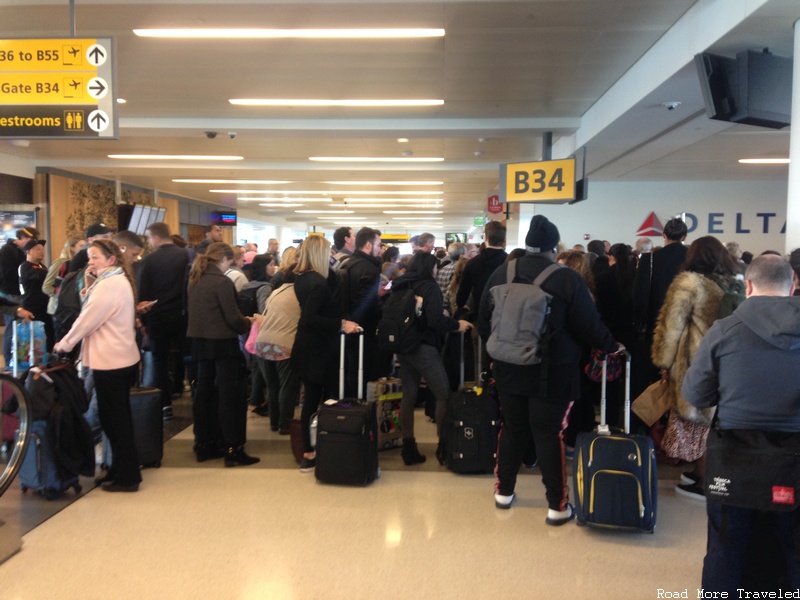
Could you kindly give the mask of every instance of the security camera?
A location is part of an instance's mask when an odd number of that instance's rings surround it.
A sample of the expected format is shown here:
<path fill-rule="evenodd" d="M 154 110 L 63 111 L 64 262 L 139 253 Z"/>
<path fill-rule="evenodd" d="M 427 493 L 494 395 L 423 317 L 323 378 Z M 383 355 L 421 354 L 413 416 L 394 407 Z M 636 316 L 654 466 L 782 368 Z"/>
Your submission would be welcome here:
<path fill-rule="evenodd" d="M 235 139 L 237 135 L 237 133 L 233 131 L 229 131 L 231 132 L 228 132 L 228 137 L 231 139 Z"/>
<path fill-rule="evenodd" d="M 208 139 L 213 139 L 217 137 L 217 132 L 213 131 L 209 131 L 205 132 L 205 134 Z"/>
<path fill-rule="evenodd" d="M 662 106 L 666 108 L 670 111 L 674 110 L 679 107 L 682 103 L 679 101 L 668 101 L 670 102 L 666 102 L 662 103 Z"/>

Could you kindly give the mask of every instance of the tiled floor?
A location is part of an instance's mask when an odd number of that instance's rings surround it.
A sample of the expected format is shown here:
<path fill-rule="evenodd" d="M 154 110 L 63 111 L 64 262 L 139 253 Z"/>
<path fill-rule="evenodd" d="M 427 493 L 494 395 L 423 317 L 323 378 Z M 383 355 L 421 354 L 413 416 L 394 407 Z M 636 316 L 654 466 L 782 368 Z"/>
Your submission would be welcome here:
<path fill-rule="evenodd" d="M 424 599 L 520 598 L 577 599 L 591 598 L 646 599 L 657 597 L 657 589 L 694 591 L 699 585 L 705 542 L 705 506 L 673 495 L 675 472 L 661 472 L 658 528 L 654 535 L 601 532 L 570 524 L 559 529 L 545 526 L 546 505 L 538 471 L 527 471 L 518 482 L 518 500 L 509 512 L 494 508 L 491 476 L 456 476 L 440 468 L 433 457 L 435 430 L 418 412 L 418 437 L 429 460 L 425 465 L 404 468 L 397 449 L 381 453 L 382 477 L 366 489 L 317 485 L 312 474 L 300 474 L 289 452 L 288 438 L 269 431 L 267 419 L 251 415 L 248 420 L 248 451 L 263 458 L 255 467 L 224 469 L 221 461 L 197 464 L 191 453 L 191 427 L 179 433 L 166 444 L 163 468 L 145 471 L 143 485 L 137 494 L 110 494 L 93 489 L 26 533 L 22 551 L 0 566 L 0 600 L 77 599 L 371 599 L 375 598 Z M 53 512 L 57 505 L 12 489 L 0 501 L 0 519 L 17 521 L 19 527 Z"/>

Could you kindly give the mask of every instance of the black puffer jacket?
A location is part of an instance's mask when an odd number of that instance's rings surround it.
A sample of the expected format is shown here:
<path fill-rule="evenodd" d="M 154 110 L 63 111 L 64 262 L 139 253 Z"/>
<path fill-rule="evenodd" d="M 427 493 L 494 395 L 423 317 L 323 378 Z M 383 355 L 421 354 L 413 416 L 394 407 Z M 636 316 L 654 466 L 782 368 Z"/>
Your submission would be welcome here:
<path fill-rule="evenodd" d="M 18 268 L 26 259 L 26 255 L 16 244 L 15 239 L 10 239 L 0 250 L 0 292 L 6 295 L 18 297 L 20 296 Z"/>

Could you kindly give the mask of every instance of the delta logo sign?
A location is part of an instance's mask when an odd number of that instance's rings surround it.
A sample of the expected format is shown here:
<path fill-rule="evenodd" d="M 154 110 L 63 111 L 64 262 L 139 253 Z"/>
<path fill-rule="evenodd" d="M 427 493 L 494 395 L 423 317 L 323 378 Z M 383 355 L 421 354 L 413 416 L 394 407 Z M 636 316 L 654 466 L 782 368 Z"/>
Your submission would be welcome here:
<path fill-rule="evenodd" d="M 697 231 L 701 223 L 705 226 L 705 232 L 710 235 L 723 234 L 733 234 L 744 235 L 752 233 L 759 233 L 766 234 L 775 233 L 786 234 L 786 221 L 779 222 L 777 213 L 771 212 L 760 212 L 749 215 L 739 212 L 735 213 L 735 218 L 726 217 L 726 213 L 720 212 L 708 213 L 707 218 L 701 220 L 696 214 L 685 212 L 684 217 L 689 235 Z M 661 237 L 663 230 L 663 225 L 655 212 L 651 212 L 638 228 L 636 237 Z M 780 231 L 776 231 L 780 227 Z"/>

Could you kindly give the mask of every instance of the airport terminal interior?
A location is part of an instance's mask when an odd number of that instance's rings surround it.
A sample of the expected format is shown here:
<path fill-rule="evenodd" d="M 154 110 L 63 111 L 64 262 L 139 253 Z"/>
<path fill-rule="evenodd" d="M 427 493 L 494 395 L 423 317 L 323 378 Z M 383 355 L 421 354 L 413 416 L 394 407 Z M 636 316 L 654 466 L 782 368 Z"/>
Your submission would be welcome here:
<path fill-rule="evenodd" d="M 374 227 L 405 249 L 410 236 L 429 231 L 441 247 L 452 237 L 481 244 L 485 222 L 498 219 L 508 226 L 508 248 L 521 247 L 532 215 L 545 214 L 557 225 L 568 248 L 595 239 L 632 244 L 642 236 L 660 245 L 662 224 L 678 215 L 690 224 L 688 242 L 705 234 L 739 242 L 744 250 L 789 252 L 800 245 L 800 147 L 789 121 L 800 109 L 800 6 L 794 0 L 0 0 L 0 237 L 12 236 L 17 217 L 42 230 L 49 265 L 67 240 L 98 220 L 145 235 L 145 210 L 195 245 L 213 220 L 222 225 L 227 243 L 292 246 L 314 232 L 331 237 L 337 227 Z M 657 524 L 654 533 L 609 531 L 569 524 L 549 528 L 541 472 L 523 465 L 511 510 L 494 507 L 494 475 L 457 475 L 438 465 L 436 426 L 418 409 L 416 438 L 427 462 L 405 467 L 398 448 L 380 451 L 381 477 L 366 487 L 326 485 L 298 469 L 287 436 L 270 430 L 269 419 L 248 413 L 246 451 L 262 460 L 256 465 L 225 469 L 221 460 L 195 461 L 190 392 L 184 391 L 165 426 L 162 466 L 145 470 L 138 493 L 103 493 L 90 477 L 60 498 L 48 500 L 13 482 L 0 498 L 0 551 L 10 538 L 12 554 L 0 564 L 0 600 L 228 599 L 233 600 L 480 599 L 699 598 L 707 525 L 705 503 L 674 493 L 686 465 L 659 463 Z"/>

